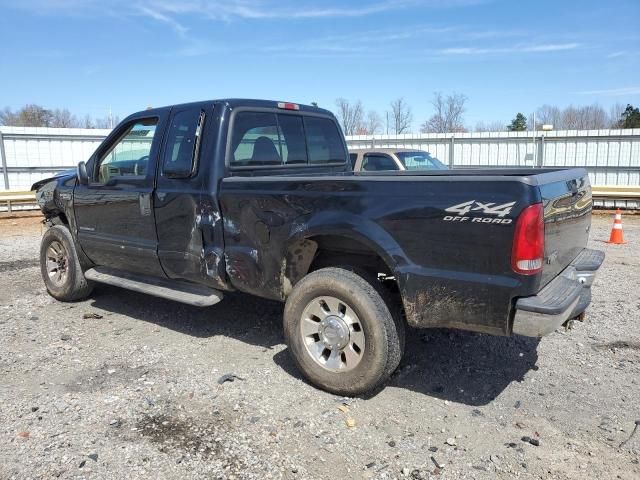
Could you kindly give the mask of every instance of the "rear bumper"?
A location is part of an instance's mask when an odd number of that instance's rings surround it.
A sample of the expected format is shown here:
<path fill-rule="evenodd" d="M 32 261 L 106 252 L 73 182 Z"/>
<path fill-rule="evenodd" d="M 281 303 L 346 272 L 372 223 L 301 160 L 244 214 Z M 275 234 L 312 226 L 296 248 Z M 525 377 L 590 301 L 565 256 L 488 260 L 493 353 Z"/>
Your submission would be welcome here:
<path fill-rule="evenodd" d="M 591 300 L 591 286 L 596 273 L 604 259 L 604 252 L 596 250 L 584 249 L 562 273 L 543 288 L 537 295 L 518 299 L 515 306 L 516 310 L 512 331 L 515 334 L 534 337 L 541 337 L 551 333 L 569 320 L 577 317 L 585 311 Z"/>

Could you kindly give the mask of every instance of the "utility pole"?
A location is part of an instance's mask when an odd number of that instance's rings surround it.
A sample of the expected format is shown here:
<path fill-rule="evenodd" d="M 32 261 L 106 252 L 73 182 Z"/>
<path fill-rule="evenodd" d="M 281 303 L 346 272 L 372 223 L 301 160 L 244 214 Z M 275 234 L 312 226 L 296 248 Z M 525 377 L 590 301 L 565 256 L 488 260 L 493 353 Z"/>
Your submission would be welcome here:
<path fill-rule="evenodd" d="M 533 144 L 533 154 L 532 152 L 533 157 L 534 167 L 537 166 L 537 156 L 536 154 L 537 152 L 535 135 L 536 129 L 535 110 L 533 113 L 532 138 Z"/>

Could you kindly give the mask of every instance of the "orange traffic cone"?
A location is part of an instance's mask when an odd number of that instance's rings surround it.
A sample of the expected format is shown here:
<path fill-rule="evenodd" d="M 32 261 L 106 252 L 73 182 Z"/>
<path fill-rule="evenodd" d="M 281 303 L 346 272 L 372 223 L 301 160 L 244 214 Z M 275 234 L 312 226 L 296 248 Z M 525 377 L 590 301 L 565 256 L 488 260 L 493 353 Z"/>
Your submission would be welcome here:
<path fill-rule="evenodd" d="M 611 232 L 609 241 L 606 243 L 618 244 L 622 244 L 626 243 L 623 238 L 623 231 L 621 214 L 621 210 L 619 208 L 616 210 L 614 222 Z"/>

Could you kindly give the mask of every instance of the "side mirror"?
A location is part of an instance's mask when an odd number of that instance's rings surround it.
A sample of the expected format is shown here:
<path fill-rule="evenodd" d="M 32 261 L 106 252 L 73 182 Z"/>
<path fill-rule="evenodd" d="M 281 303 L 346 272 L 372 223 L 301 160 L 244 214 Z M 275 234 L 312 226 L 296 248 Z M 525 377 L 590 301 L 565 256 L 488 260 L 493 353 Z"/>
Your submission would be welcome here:
<path fill-rule="evenodd" d="M 88 175 L 87 173 L 86 164 L 84 161 L 80 161 L 77 166 L 77 176 L 78 180 L 81 185 L 88 185 L 89 181 Z"/>

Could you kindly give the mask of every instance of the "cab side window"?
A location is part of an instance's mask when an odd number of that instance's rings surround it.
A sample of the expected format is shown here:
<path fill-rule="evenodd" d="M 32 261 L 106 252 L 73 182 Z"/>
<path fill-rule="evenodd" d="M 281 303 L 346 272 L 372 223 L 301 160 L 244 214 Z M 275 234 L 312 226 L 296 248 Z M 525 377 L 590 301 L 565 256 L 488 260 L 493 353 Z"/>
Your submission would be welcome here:
<path fill-rule="evenodd" d="M 186 178 L 192 176 L 196 170 L 200 146 L 201 134 L 205 115 L 203 111 L 196 109 L 185 110 L 174 113 L 167 134 L 167 138 L 163 158 L 163 175 L 170 178 Z"/>
<path fill-rule="evenodd" d="M 158 119 L 154 118 L 136 121 L 128 127 L 118 141 L 101 157 L 95 170 L 95 181 L 105 184 L 117 177 L 142 177 L 146 176 L 149 159 Z"/>
<path fill-rule="evenodd" d="M 362 170 L 367 171 L 381 171 L 398 170 L 398 167 L 394 161 L 389 157 L 385 155 L 377 154 L 365 154 L 362 164 Z"/>

